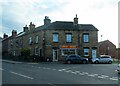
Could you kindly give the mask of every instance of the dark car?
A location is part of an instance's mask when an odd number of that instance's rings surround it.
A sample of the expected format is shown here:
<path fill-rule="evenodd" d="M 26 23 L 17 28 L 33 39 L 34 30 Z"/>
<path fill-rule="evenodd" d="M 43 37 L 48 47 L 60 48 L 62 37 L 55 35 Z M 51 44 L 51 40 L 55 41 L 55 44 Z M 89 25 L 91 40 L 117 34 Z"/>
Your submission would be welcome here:
<path fill-rule="evenodd" d="M 81 63 L 85 64 L 88 63 L 88 58 L 84 58 L 78 55 L 70 55 L 65 58 L 65 63 L 71 64 L 72 63 Z"/>

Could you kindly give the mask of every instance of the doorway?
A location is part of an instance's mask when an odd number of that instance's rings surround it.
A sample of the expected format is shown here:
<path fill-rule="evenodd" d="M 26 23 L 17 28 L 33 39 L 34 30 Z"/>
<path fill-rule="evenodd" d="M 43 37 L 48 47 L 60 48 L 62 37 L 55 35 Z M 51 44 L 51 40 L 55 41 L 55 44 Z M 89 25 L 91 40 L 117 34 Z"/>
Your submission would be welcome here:
<path fill-rule="evenodd" d="M 58 61 L 58 49 L 53 49 L 53 61 Z"/>

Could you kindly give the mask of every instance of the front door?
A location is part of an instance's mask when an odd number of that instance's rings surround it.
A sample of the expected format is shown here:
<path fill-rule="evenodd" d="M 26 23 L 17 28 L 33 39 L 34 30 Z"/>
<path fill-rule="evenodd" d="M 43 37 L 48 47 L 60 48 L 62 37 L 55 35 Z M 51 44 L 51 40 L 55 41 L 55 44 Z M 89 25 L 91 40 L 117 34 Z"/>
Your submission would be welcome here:
<path fill-rule="evenodd" d="M 94 49 L 92 49 L 92 58 L 96 58 L 96 50 Z"/>
<path fill-rule="evenodd" d="M 53 61 L 58 61 L 58 49 L 53 49 Z"/>

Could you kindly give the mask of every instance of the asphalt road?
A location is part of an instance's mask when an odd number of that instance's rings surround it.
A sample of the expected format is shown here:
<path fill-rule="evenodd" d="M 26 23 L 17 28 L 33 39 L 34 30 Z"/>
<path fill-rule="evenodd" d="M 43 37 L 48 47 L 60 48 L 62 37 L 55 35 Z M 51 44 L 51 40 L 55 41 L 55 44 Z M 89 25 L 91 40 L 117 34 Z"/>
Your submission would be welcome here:
<path fill-rule="evenodd" d="M 2 62 L 2 68 L 0 68 L 0 71 L 2 71 L 2 83 L 5 84 L 47 84 L 51 86 L 57 86 L 54 84 L 119 84 L 119 81 L 120 77 L 117 73 L 116 68 L 117 68 L 117 64 L 64 64 L 56 62 L 51 62 L 33 63 L 18 63 Z"/>

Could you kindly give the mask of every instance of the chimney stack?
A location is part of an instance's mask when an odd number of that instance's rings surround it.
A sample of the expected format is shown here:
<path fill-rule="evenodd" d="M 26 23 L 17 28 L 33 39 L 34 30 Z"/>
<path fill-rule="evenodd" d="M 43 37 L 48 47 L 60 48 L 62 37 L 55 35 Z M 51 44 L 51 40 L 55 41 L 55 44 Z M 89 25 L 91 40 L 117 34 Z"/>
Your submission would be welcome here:
<path fill-rule="evenodd" d="M 77 13 L 76 16 L 74 19 L 74 25 L 78 25 L 78 22 Z"/>
<path fill-rule="evenodd" d="M 12 30 L 12 36 L 16 36 L 17 35 L 17 31 L 16 30 Z"/>
<path fill-rule="evenodd" d="M 24 28 L 23 26 L 23 31 L 25 32 L 29 31 L 28 30 L 27 24 Z"/>
<path fill-rule="evenodd" d="M 3 38 L 7 38 L 9 36 L 5 34 L 7 33 L 4 33 Z"/>
<path fill-rule="evenodd" d="M 33 25 L 31 21 L 29 27 L 30 30 L 34 30 L 35 29 L 35 25 L 34 24 Z"/>
<path fill-rule="evenodd" d="M 51 21 L 48 16 L 45 16 L 44 23 L 44 25 L 47 25 L 51 23 Z"/>

